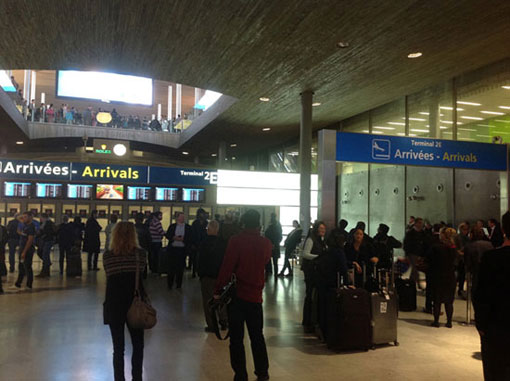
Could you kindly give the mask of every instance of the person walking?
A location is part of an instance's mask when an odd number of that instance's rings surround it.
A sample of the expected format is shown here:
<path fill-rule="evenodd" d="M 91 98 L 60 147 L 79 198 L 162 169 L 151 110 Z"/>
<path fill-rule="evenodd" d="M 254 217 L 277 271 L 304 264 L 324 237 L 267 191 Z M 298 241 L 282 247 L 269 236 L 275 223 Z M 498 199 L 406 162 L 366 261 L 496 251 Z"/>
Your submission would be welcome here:
<path fill-rule="evenodd" d="M 198 275 L 200 279 L 204 313 L 206 324 L 205 331 L 214 333 L 215 329 L 209 305 L 209 301 L 213 296 L 218 275 L 225 255 L 226 245 L 224 241 L 218 237 L 219 225 L 217 221 L 214 220 L 209 222 L 207 229 L 207 234 L 206 238 L 201 244 L 198 249 L 197 266 Z M 220 319 L 219 323 L 222 330 L 226 330 L 228 322 L 227 312 L 224 307 L 220 312 Z"/>
<path fill-rule="evenodd" d="M 98 260 L 100 249 L 101 244 L 100 239 L 100 231 L 103 229 L 97 221 L 97 210 L 93 210 L 85 226 L 85 230 L 83 250 L 88 253 L 87 260 L 87 267 L 89 271 L 98 271 Z"/>
<path fill-rule="evenodd" d="M 62 223 L 59 225 L 57 233 L 57 240 L 59 248 L 59 270 L 61 276 L 64 272 L 64 262 L 66 258 L 69 258 L 74 242 L 74 228 L 73 224 L 69 223 L 69 216 L 65 214 L 62 218 Z"/>
<path fill-rule="evenodd" d="M 48 213 L 41 213 L 41 225 L 37 235 L 38 239 L 38 244 L 41 250 L 42 256 L 43 266 L 41 272 L 35 277 L 40 277 L 42 278 L 50 276 L 51 256 L 51 250 L 55 243 L 57 230 L 55 223 L 50 219 Z"/>
<path fill-rule="evenodd" d="M 426 234 L 423 229 L 423 218 L 415 218 L 412 228 L 405 233 L 404 243 L 403 247 L 406 255 L 409 259 L 410 263 L 412 267 L 411 274 L 411 280 L 418 284 L 419 280 L 419 276 L 417 268 L 417 262 L 420 258 L 424 258 L 427 251 L 427 238 Z"/>
<path fill-rule="evenodd" d="M 486 252 L 493 249 L 492 243 L 488 241 L 482 228 L 475 226 L 471 228 L 469 243 L 464 248 L 464 257 L 466 268 L 467 277 L 470 282 L 471 288 L 471 295 L 475 296 L 478 285 L 480 263 L 483 255 Z M 473 298 L 473 306 L 476 302 Z"/>
<path fill-rule="evenodd" d="M 293 224 L 294 229 L 289 233 L 284 243 L 285 253 L 284 266 L 281 271 L 278 275 L 280 277 L 285 277 L 283 276 L 292 277 L 293 275 L 293 270 L 291 265 L 290 260 L 297 246 L 300 242 L 302 238 L 302 230 L 298 221 L 294 219 Z M 288 270 L 288 275 L 284 275 L 286 270 Z"/>
<path fill-rule="evenodd" d="M 244 229 L 241 233 L 230 238 L 218 278 L 215 291 L 215 298 L 218 299 L 222 289 L 231 279 L 234 273 L 236 277 L 236 295 L 228 306 L 228 321 L 230 333 L 230 353 L 231 365 L 235 374 L 234 381 L 245 381 L 249 379 L 246 367 L 246 356 L 243 342 L 245 327 L 245 323 L 248 330 L 257 380 L 269 380 L 269 361 L 263 331 L 263 320 L 262 293 L 265 282 L 265 266 L 270 261 L 272 253 L 272 243 L 266 238 L 260 236 L 260 215 L 257 211 L 250 209 L 242 216 L 241 222 Z"/>
<path fill-rule="evenodd" d="M 447 322 L 445 326 L 452 329 L 453 307 L 453 303 L 455 298 L 456 282 L 455 272 L 458 255 L 456 244 L 456 231 L 452 228 L 445 227 L 440 230 L 440 243 L 433 246 L 428 254 L 429 269 L 428 273 L 433 283 L 432 292 L 434 321 L 431 325 L 434 327 L 440 327 L 439 320 L 441 310 L 441 304 L 444 304 L 447 318 Z"/>
<path fill-rule="evenodd" d="M 9 261 L 9 272 L 11 273 L 15 272 L 16 252 L 19 243 L 20 237 L 18 233 L 18 226 L 21 222 L 19 220 L 21 216 L 19 214 L 15 214 L 14 218 L 7 223 L 8 239 Z"/>
<path fill-rule="evenodd" d="M 167 281 L 169 290 L 173 288 L 174 280 L 177 289 L 181 289 L 182 285 L 183 275 L 186 264 L 186 257 L 191 249 L 192 235 L 191 226 L 185 222 L 185 216 L 183 212 L 178 212 L 176 218 L 176 223 L 170 225 L 165 235 L 169 242 L 169 250 L 168 254 L 169 258 L 169 268 Z"/>
<path fill-rule="evenodd" d="M 106 236 L 105 245 L 105 251 L 109 249 L 110 246 L 112 233 L 114 228 L 117 223 L 118 219 L 118 215 L 113 213 L 110 217 L 110 221 L 108 225 L 106 226 L 105 231 Z"/>
<path fill-rule="evenodd" d="M 197 265 L 196 260 L 198 249 L 202 243 L 206 240 L 207 236 L 207 229 L 208 223 L 207 218 L 207 214 L 204 209 L 200 208 L 197 211 L 197 216 L 196 220 L 192 223 L 191 227 L 192 235 L 192 244 L 190 252 L 189 262 L 189 266 L 192 270 L 192 278 L 196 278 L 196 269 Z"/>
<path fill-rule="evenodd" d="M 266 267 L 266 275 L 273 273 L 276 278 L 278 275 L 278 262 L 280 255 L 280 243 L 282 239 L 282 229 L 281 225 L 277 219 L 276 213 L 271 213 L 269 226 L 267 228 L 264 233 L 264 236 L 270 240 L 273 244 L 272 257 L 274 271 L 271 267 L 270 262 Z"/>
<path fill-rule="evenodd" d="M 492 244 L 495 248 L 499 247 L 503 244 L 504 240 L 503 234 L 501 228 L 501 226 L 497 220 L 493 218 L 492 218 L 488 220 L 489 231 L 489 235 L 488 237 Z"/>
<path fill-rule="evenodd" d="M 20 256 L 19 275 L 14 285 L 9 289 L 16 291 L 21 290 L 21 286 L 25 276 L 27 277 L 26 287 L 27 291 L 32 289 L 33 279 L 32 261 L 35 250 L 34 241 L 35 243 L 36 228 L 33 222 L 33 216 L 32 212 L 25 212 L 22 216 L 22 228 L 20 234 L 20 240 L 19 244 L 20 250 Z"/>
<path fill-rule="evenodd" d="M 314 332 L 314 323 L 312 317 L 314 314 L 312 301 L 314 290 L 317 286 L 317 259 L 326 252 L 327 246 L 325 241 L 326 229 L 326 225 L 321 221 L 316 221 L 306 240 L 305 241 L 302 253 L 302 269 L 304 273 L 305 289 L 305 297 L 303 311 L 303 317 L 302 324 L 304 327 L 305 333 L 310 333 Z"/>
<path fill-rule="evenodd" d="M 8 240 L 8 232 L 6 227 L 0 223 L 0 289 L 0 293 L 3 292 L 2 283 L 2 279 L 1 279 L 3 276 L 7 276 L 7 267 L 5 263 L 5 259 L 6 247 Z"/>
<path fill-rule="evenodd" d="M 150 234 L 151 234 L 151 242 L 149 258 L 149 268 L 152 273 L 157 273 L 158 271 L 162 271 L 165 269 L 159 269 L 160 253 L 162 246 L 162 240 L 165 234 L 161 222 L 163 216 L 162 212 L 157 212 L 153 213 L 148 222 Z"/>
<path fill-rule="evenodd" d="M 510 311 L 510 281 L 510 212 L 506 212 L 502 218 L 502 229 L 504 233 L 504 241 L 499 248 L 485 252 L 482 257 L 479 269 L 478 285 L 474 293 L 475 321 L 481 340 L 481 347 L 484 377 L 486 381 L 510 380 L 510 363 L 508 359 L 508 344 L 510 340 L 510 327 L 508 323 L 508 318 Z"/>
<path fill-rule="evenodd" d="M 148 226 L 144 222 L 144 213 L 137 213 L 135 219 L 135 227 L 137 234 L 138 241 L 141 248 L 147 251 L 148 254 L 150 251 L 152 241 L 152 237 Z"/>
<path fill-rule="evenodd" d="M 104 253 L 103 262 L 107 280 L 105 298 L 103 308 L 104 324 L 109 325 L 113 346 L 114 381 L 124 381 L 124 351 L 125 347 L 124 332 L 126 324 L 130 335 L 133 348 L 131 361 L 132 367 L 132 381 L 142 381 L 143 361 L 144 335 L 143 329 L 133 329 L 126 322 L 128 310 L 133 302 L 136 278 L 136 271 L 138 266 L 140 279 L 139 288 L 143 296 L 144 290 L 141 274 L 146 265 L 146 252 L 138 246 L 136 232 L 134 224 L 130 222 L 118 222 L 112 232 L 111 248 Z"/>

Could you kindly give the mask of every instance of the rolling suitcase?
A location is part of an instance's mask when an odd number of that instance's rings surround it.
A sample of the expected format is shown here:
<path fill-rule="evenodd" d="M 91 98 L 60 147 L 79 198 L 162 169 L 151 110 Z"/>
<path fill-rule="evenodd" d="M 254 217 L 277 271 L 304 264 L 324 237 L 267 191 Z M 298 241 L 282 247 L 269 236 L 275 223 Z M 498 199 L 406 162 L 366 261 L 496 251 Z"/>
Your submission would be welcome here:
<path fill-rule="evenodd" d="M 383 277 L 381 277 L 381 271 L 378 271 L 378 277 L 379 285 L 384 285 L 376 292 L 371 293 L 370 297 L 371 301 L 371 328 L 372 346 L 380 344 L 387 344 L 393 342 L 395 346 L 398 346 L 397 333 L 398 308 L 396 296 L 394 290 L 389 287 L 389 274 L 385 273 Z"/>
<path fill-rule="evenodd" d="M 73 246 L 69 255 L 67 256 L 66 275 L 70 277 L 78 277 L 82 275 L 82 264 L 81 251 L 79 246 Z"/>
<path fill-rule="evenodd" d="M 335 289 L 331 289 L 328 295 L 327 324 L 327 331 L 326 340 L 328 348 L 332 350 L 341 350 L 360 349 L 367 350 L 371 347 L 370 332 L 370 297 L 368 292 L 363 289 L 354 289 L 343 287 L 339 287 Z"/>
<path fill-rule="evenodd" d="M 159 274 L 167 274 L 169 270 L 169 262 L 168 247 L 162 247 L 159 251 L 157 260 L 158 258 L 157 269 Z"/>
<path fill-rule="evenodd" d="M 397 278 L 395 281 L 395 286 L 398 296 L 398 300 L 399 310 L 408 312 L 417 310 L 417 297 L 416 286 L 415 282 L 410 279 Z"/>

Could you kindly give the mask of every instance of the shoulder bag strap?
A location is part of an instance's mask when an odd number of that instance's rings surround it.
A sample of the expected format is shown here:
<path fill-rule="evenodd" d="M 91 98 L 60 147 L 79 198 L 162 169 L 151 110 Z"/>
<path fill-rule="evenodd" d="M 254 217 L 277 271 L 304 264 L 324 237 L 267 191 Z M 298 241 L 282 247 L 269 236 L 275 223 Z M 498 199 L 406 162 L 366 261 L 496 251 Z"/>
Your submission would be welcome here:
<path fill-rule="evenodd" d="M 135 297 L 138 293 L 139 295 L 139 255 L 138 250 L 135 251 L 136 261 L 136 266 L 135 285 L 135 292 L 134 290 Z"/>

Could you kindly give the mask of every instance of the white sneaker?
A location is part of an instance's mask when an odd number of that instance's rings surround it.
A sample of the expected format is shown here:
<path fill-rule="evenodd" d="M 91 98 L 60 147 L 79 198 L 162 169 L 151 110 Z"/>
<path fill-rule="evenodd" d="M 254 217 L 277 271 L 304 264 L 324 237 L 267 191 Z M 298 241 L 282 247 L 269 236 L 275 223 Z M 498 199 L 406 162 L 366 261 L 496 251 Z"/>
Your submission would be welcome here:
<path fill-rule="evenodd" d="M 13 285 L 11 286 L 6 290 L 11 291 L 12 291 L 16 292 L 21 291 L 21 287 L 15 286 L 17 285 Z"/>

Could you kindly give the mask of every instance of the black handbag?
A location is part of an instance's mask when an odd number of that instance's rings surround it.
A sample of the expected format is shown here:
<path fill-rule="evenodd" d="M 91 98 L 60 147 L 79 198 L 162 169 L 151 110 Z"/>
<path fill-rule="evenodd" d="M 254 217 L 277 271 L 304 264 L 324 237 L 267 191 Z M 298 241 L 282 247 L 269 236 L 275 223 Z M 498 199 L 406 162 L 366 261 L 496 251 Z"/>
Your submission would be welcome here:
<path fill-rule="evenodd" d="M 213 328 L 218 339 L 221 340 L 226 340 L 229 336 L 229 330 L 224 337 L 221 334 L 219 324 L 218 325 L 220 311 L 233 301 L 236 295 L 236 278 L 235 274 L 232 274 L 231 281 L 226 285 L 223 288 L 219 298 L 215 299 L 213 298 L 209 300 L 208 305 L 211 312 L 213 324 Z"/>

